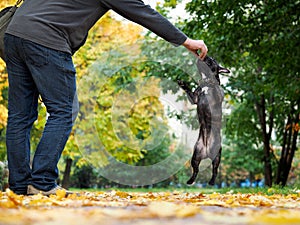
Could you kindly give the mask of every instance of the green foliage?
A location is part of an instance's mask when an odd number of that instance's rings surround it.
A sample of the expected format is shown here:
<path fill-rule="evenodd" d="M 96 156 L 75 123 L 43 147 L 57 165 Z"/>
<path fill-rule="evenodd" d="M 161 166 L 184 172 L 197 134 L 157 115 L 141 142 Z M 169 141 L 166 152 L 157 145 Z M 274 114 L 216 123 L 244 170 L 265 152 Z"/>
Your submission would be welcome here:
<path fill-rule="evenodd" d="M 143 157 L 140 152 L 132 154 L 128 152 L 123 154 L 119 142 L 115 142 L 114 135 L 114 131 L 110 119 L 110 110 L 116 93 L 117 85 L 113 86 L 114 78 L 108 78 L 107 74 L 112 75 L 124 65 L 124 61 L 131 58 L 134 59 L 138 51 L 138 44 L 134 46 L 133 42 L 137 42 L 140 37 L 141 28 L 131 24 L 125 24 L 113 18 L 110 14 L 106 14 L 94 27 L 90 32 L 86 44 L 75 54 L 74 61 L 77 67 L 78 79 L 78 93 L 80 105 L 80 112 L 74 128 L 74 134 L 72 134 L 64 152 L 64 157 L 70 157 L 75 160 L 77 166 L 81 167 L 90 163 L 94 163 L 101 167 L 108 163 L 107 159 L 106 148 L 113 149 L 120 159 L 125 161 L 132 157 L 134 162 L 139 157 Z M 118 46 L 123 43 L 118 50 L 113 50 L 114 46 Z M 132 45 L 134 49 L 128 49 Z"/>
<path fill-rule="evenodd" d="M 181 0 L 166 0 L 162 2 L 163 3 L 159 2 L 157 3 L 156 10 L 162 14 L 162 15 L 167 16 L 170 12 L 170 8 L 172 9 L 176 8 L 177 4 L 183 1 Z"/>
<path fill-rule="evenodd" d="M 169 128 L 163 111 L 163 107 L 158 100 L 159 92 L 179 93 L 178 100 L 186 99 L 175 82 L 179 79 L 189 80 L 194 87 L 199 79 L 195 65 L 195 59 L 182 47 L 176 48 L 167 43 L 156 38 L 141 39 L 141 30 L 137 26 L 124 24 L 108 14 L 91 31 L 86 44 L 74 57 L 78 75 L 78 90 L 80 105 L 80 113 L 72 134 L 62 156 L 73 159 L 84 171 L 89 162 L 99 167 L 108 165 L 108 158 L 112 156 L 123 162 L 138 165 L 146 165 L 155 163 L 168 156 L 173 138 L 171 134 L 154 148 L 153 145 Z M 299 1 L 285 1 L 281 0 L 263 1 L 255 0 L 235 1 L 215 0 L 211 1 L 193 0 L 188 3 L 186 9 L 192 16 L 182 23 L 185 32 L 191 37 L 204 39 L 209 48 L 209 54 L 233 70 L 227 82 L 224 86 L 228 102 L 225 102 L 233 112 L 226 117 L 226 125 L 224 135 L 223 165 L 226 172 L 221 175 L 227 177 L 237 171 L 241 171 L 240 177 L 246 176 L 244 171 L 255 175 L 262 173 L 263 148 L 262 139 L 262 131 L 256 106 L 263 95 L 265 99 L 266 121 L 274 120 L 271 144 L 282 144 L 288 116 L 297 117 L 299 110 L 300 64 Z M 41 104 L 39 117 L 32 132 L 32 150 L 37 146 L 46 117 L 45 109 Z M 180 119 L 194 129 L 198 128 L 193 109 L 182 113 L 169 112 L 169 116 Z M 7 86 L 5 72 L 1 66 L 1 92 L 0 105 L 7 107 Z M 170 12 L 181 0 L 167 0 L 162 4 L 158 4 L 157 8 L 164 15 L 168 16 Z M 0 127 L 0 159 L 5 159 L 5 128 Z M 186 171 L 182 170 L 180 177 L 173 177 L 174 181 L 182 182 L 186 176 Z M 144 92 L 152 92 L 151 96 L 145 96 Z M 270 129 L 270 122 L 266 128 Z M 139 92 L 138 87 L 144 90 Z M 133 102 L 136 97 L 139 101 Z M 152 147 L 152 151 L 146 151 Z"/>
<path fill-rule="evenodd" d="M 5 134 L 6 130 L 4 129 L 3 128 L 0 132 L 0 161 L 4 161 L 6 158 L 6 149 L 5 138 Z"/>
<path fill-rule="evenodd" d="M 157 81 L 150 79 L 139 79 L 139 74 L 143 73 L 133 68 L 125 68 L 124 70 L 118 71 L 116 75 L 109 80 L 100 92 L 97 102 L 96 117 L 96 126 L 99 134 L 107 134 L 100 137 L 107 151 L 111 152 L 114 157 L 121 161 L 133 164 L 143 157 L 143 152 L 146 152 L 147 146 L 158 141 L 151 139 L 160 137 L 154 131 L 162 129 L 163 123 L 157 123 L 157 118 L 163 118 L 163 110 L 162 106 L 158 100 L 159 94 L 159 89 L 157 89 Z M 166 121 L 164 126 L 167 126 Z"/>
<path fill-rule="evenodd" d="M 77 126 L 75 129 L 76 135 L 83 135 L 85 138 L 78 140 L 80 150 L 95 167 L 107 165 L 108 156 L 111 155 L 119 161 L 133 165 L 146 156 L 148 148 L 152 151 L 156 143 L 164 142 L 162 133 L 164 134 L 168 132 L 168 125 L 164 113 L 163 105 L 159 102 L 160 90 L 160 80 L 152 76 L 145 76 L 148 69 L 147 65 L 142 62 L 137 63 L 133 63 L 134 56 L 123 54 L 122 51 L 114 51 L 107 52 L 108 56 L 105 54 L 90 68 L 88 76 L 81 79 L 79 92 L 81 107 Z M 168 151 L 168 145 L 160 146 L 160 152 Z M 107 64 L 107 59 L 110 64 Z"/>
<path fill-rule="evenodd" d="M 212 1 L 192 0 L 186 7 L 187 11 L 192 15 L 192 19 L 186 20 L 185 32 L 194 38 L 203 38 L 209 48 L 209 54 L 233 69 L 225 88 L 226 93 L 230 95 L 230 101 L 232 113 L 228 118 L 226 126 L 226 136 L 229 146 L 234 146 L 233 151 L 237 151 L 242 159 L 233 158 L 232 151 L 223 151 L 227 160 L 234 159 L 236 163 L 250 171 L 258 167 L 262 157 L 255 158 L 258 153 L 263 154 L 262 140 L 263 126 L 259 116 L 264 114 L 264 118 L 267 122 L 266 130 L 271 136 L 271 144 L 283 143 L 283 136 L 288 115 L 295 119 L 299 113 L 299 89 L 300 85 L 299 66 L 300 53 L 299 48 L 300 33 L 299 28 L 299 1 L 285 1 L 281 0 L 267 1 L 234 1 L 216 0 Z M 262 112 L 256 107 L 262 104 L 266 107 Z M 248 163 L 249 159 L 255 160 L 257 166 Z M 274 133 L 271 128 L 275 129 Z M 222 162 L 226 164 L 226 160 Z M 228 161 L 232 164 L 232 160 Z"/>

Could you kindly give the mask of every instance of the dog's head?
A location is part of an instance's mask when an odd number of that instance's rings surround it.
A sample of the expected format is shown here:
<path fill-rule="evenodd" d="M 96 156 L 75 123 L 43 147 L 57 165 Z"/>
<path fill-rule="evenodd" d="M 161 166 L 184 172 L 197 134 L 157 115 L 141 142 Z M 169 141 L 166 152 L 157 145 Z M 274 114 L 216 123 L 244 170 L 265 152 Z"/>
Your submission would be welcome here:
<path fill-rule="evenodd" d="M 204 61 L 208 66 L 214 74 L 226 73 L 230 73 L 230 70 L 219 65 L 219 63 L 214 59 L 212 57 L 206 56 L 204 59 Z"/>
<path fill-rule="evenodd" d="M 212 57 L 206 56 L 203 61 L 200 60 L 198 60 L 198 67 L 200 74 L 204 75 L 203 74 L 203 71 L 205 71 L 205 68 L 203 68 L 203 62 L 206 64 L 211 71 L 214 77 L 216 78 L 220 85 L 220 81 L 219 74 L 226 73 L 230 73 L 230 70 L 219 65 L 219 63 L 214 59 Z M 205 75 L 205 72 L 204 73 Z"/>

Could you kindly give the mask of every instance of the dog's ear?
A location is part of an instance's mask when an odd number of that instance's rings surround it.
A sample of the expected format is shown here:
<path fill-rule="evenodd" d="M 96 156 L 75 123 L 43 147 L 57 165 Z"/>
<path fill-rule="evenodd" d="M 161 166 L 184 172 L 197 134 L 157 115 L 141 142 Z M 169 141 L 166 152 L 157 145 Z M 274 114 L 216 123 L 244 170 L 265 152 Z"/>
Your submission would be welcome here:
<path fill-rule="evenodd" d="M 230 70 L 226 68 L 219 66 L 218 69 L 219 73 L 230 73 Z"/>

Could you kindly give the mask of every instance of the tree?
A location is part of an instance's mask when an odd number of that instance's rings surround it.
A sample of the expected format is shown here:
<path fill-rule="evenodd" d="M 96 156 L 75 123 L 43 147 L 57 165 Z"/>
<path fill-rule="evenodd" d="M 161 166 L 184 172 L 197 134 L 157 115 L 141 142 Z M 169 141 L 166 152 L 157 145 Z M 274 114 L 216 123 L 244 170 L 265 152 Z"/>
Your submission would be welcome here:
<path fill-rule="evenodd" d="M 250 115 L 246 118 L 235 118 L 235 124 L 241 121 L 252 121 L 259 126 L 259 131 L 256 135 L 263 145 L 265 182 L 268 187 L 272 185 L 274 172 L 271 161 L 273 157 L 272 146 L 275 137 L 282 145 L 282 153 L 278 169 L 276 183 L 285 184 L 297 146 L 299 119 L 299 88 L 300 84 L 299 73 L 299 61 L 300 57 L 299 44 L 299 1 L 285 1 L 281 0 L 265 1 L 232 1 L 218 0 L 212 1 L 192 0 L 186 7 L 193 19 L 186 21 L 185 31 L 193 37 L 200 36 L 207 42 L 212 55 L 226 64 L 236 68 L 229 79 L 226 89 L 232 100 L 239 104 L 246 100 Z M 248 132 L 245 127 L 235 127 L 238 136 Z M 249 140 L 248 146 L 252 145 Z"/>
<path fill-rule="evenodd" d="M 134 166 L 142 159 L 144 164 L 151 162 L 149 158 L 148 149 L 156 148 L 167 155 L 169 150 L 170 140 L 167 121 L 164 114 L 163 106 L 159 100 L 161 92 L 160 79 L 156 78 L 151 69 L 155 68 L 156 75 L 162 72 L 156 63 L 147 62 L 147 58 L 141 52 L 140 47 L 143 43 L 140 26 L 116 20 L 112 15 L 108 14 L 92 29 L 86 44 L 75 56 L 75 62 L 78 72 L 78 91 L 80 106 L 80 112 L 74 130 L 74 138 L 81 156 L 78 160 L 79 164 L 84 161 L 91 164 L 97 168 L 109 165 L 109 158 L 113 157 L 120 161 Z M 166 140 L 162 137 L 167 133 Z M 156 147 L 159 142 L 164 142 Z"/>
<path fill-rule="evenodd" d="M 99 115 L 95 111 L 97 107 L 96 99 L 102 86 L 107 80 L 105 73 L 110 69 L 114 69 L 119 66 L 117 63 L 123 64 L 116 60 L 116 58 L 120 59 L 122 54 L 124 59 L 128 56 L 125 53 L 130 50 L 126 49 L 124 51 L 112 50 L 121 43 L 126 47 L 137 41 L 141 36 L 141 29 L 138 25 L 127 24 L 115 19 L 113 15 L 108 13 L 92 28 L 85 44 L 75 55 L 74 60 L 74 64 L 76 65 L 79 101 L 81 106 L 79 115 L 76 123 L 63 153 L 63 157 L 66 161 L 64 172 L 63 184 L 66 188 L 69 183 L 69 179 L 71 171 L 70 167 L 73 165 L 73 161 L 75 161 L 75 166 L 84 167 L 88 164 L 94 162 L 99 166 L 103 166 L 107 164 L 107 156 L 103 154 L 99 151 L 89 154 L 92 149 L 105 148 L 99 142 L 98 130 L 95 130 L 95 119 L 94 115 Z M 120 157 L 127 159 L 126 153 L 121 152 Z M 115 53 L 114 57 L 105 57 L 110 53 Z M 104 116 L 99 121 L 107 121 Z M 132 55 L 136 53 L 138 50 L 131 52 Z M 107 87 L 113 89 L 113 87 L 108 85 Z"/>

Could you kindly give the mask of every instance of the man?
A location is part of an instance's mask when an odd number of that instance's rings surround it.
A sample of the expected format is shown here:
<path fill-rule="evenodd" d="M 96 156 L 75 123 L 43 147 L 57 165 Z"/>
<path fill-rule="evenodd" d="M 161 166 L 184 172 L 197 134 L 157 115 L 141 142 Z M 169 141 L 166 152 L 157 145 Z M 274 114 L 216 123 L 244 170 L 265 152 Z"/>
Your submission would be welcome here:
<path fill-rule="evenodd" d="M 60 187 L 55 183 L 58 176 L 57 164 L 71 131 L 77 111 L 73 103 L 77 101 L 75 70 L 72 60 L 72 55 L 83 45 L 89 30 L 107 11 L 112 10 L 124 17 L 143 26 L 174 45 L 182 45 L 202 59 L 207 55 L 207 48 L 202 40 L 192 40 L 174 26 L 165 18 L 149 6 L 145 4 L 140 0 L 26 0 L 17 11 L 8 28 L 4 39 L 5 43 L 5 56 L 9 78 L 9 88 L 8 121 L 6 138 L 9 174 L 9 185 L 11 190 L 18 194 L 35 194 L 40 192 L 45 195 L 54 194 Z M 33 123 L 37 117 L 37 107 L 39 94 L 47 109 L 49 116 L 33 159 L 32 168 L 30 168 L 30 132 Z"/>

